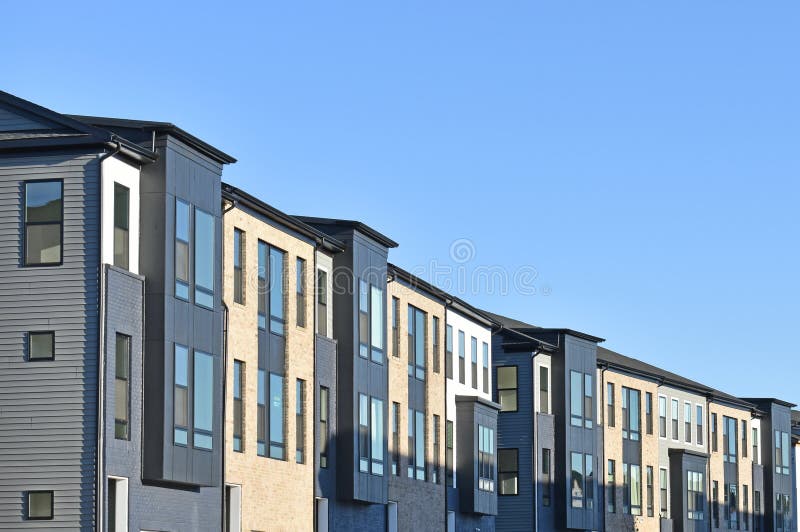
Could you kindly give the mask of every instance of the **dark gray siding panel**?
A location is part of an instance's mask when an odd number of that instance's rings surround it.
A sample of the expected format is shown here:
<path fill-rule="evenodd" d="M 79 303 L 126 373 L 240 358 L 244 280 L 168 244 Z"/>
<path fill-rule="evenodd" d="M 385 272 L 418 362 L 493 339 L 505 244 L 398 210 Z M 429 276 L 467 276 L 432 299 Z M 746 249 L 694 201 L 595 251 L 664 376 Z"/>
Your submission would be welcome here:
<path fill-rule="evenodd" d="M 0 106 L 0 131 L 20 131 L 31 130 L 49 129 L 54 126 L 20 112 L 4 106 Z"/>
<path fill-rule="evenodd" d="M 99 232 L 99 166 L 96 154 L 63 153 L 0 157 L 0 349 L 0 510 L 0 529 L 91 529 L 94 522 L 97 404 Z M 60 267 L 21 268 L 23 182 L 28 179 L 64 179 L 64 263 Z M 54 490 L 54 521 L 23 521 L 23 500 L 25 490 Z M 25 360 L 26 333 L 30 330 L 55 330 L 56 360 L 32 363 Z"/>
<path fill-rule="evenodd" d="M 316 380 L 314 404 L 315 420 L 315 453 L 314 460 L 317 479 L 315 490 L 315 496 L 331 499 L 336 499 L 336 452 L 337 416 L 336 401 L 337 397 L 336 380 L 336 341 L 317 334 L 316 339 L 315 370 Z M 320 444 L 321 440 L 319 428 L 320 398 L 320 387 L 326 387 L 329 391 L 329 408 L 328 431 L 329 435 L 328 452 L 328 468 L 320 468 L 319 457 Z M 333 509 L 332 505 L 328 508 Z"/>

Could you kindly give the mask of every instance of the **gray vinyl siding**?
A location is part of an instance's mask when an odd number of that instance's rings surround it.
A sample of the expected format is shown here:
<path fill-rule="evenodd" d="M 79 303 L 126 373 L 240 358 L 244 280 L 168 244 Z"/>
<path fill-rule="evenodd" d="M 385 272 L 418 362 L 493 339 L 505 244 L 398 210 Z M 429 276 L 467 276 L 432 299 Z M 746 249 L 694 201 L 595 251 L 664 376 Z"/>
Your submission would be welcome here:
<path fill-rule="evenodd" d="M 35 130 L 48 129 L 53 126 L 20 114 L 19 111 L 12 111 L 0 105 L 0 132 L 9 131 L 18 131 Z"/>
<path fill-rule="evenodd" d="M 21 529 L 91 529 L 94 523 L 97 408 L 98 287 L 99 257 L 99 164 L 96 154 L 63 154 L 0 156 L 0 472 L 0 528 Z M 64 216 L 63 265 L 50 267 L 21 267 L 23 193 L 25 180 L 59 178 L 64 180 Z M 24 491 L 37 489 L 54 491 L 54 519 L 50 521 L 24 521 Z M 25 358 L 26 334 L 30 330 L 55 330 L 55 361 L 27 362 Z"/>

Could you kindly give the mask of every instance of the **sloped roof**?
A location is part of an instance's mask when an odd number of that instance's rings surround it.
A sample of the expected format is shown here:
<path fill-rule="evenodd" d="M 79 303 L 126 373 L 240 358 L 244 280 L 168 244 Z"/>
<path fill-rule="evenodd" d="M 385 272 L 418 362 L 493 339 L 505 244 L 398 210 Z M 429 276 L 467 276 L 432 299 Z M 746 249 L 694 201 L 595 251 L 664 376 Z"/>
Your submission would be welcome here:
<path fill-rule="evenodd" d="M 567 328 L 552 328 L 537 326 L 512 318 L 484 310 L 482 311 L 491 317 L 505 328 L 518 331 L 524 333 L 527 331 L 535 332 L 536 331 L 564 333 L 598 343 L 606 341 L 605 339 L 582 332 Z"/>

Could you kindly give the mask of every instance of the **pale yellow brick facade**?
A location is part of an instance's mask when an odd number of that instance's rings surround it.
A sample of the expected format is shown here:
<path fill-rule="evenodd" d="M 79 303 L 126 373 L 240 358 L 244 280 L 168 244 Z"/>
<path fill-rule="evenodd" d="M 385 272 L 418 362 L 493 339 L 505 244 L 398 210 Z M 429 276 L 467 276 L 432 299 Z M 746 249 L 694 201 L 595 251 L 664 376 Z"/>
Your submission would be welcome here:
<path fill-rule="evenodd" d="M 389 413 L 387 421 L 387 436 L 389 440 L 389 465 L 394 449 L 392 438 L 392 403 L 399 403 L 399 446 L 400 462 L 397 476 L 389 476 L 389 499 L 398 502 L 398 525 L 400 530 L 442 530 L 445 525 L 445 428 L 446 422 L 445 405 L 444 348 L 445 311 L 442 302 L 395 280 L 387 284 L 388 333 Z M 408 308 L 409 304 L 427 313 L 425 403 L 425 454 L 427 481 L 407 478 L 408 457 L 412 455 L 408 442 L 408 390 L 409 386 L 408 367 Z M 438 454 L 439 474 L 438 484 L 433 484 L 431 472 L 434 461 L 434 415 L 439 416 L 439 450 Z M 398 298 L 398 350 L 395 346 L 392 327 L 393 297 Z M 434 352 L 433 317 L 438 317 L 439 337 L 438 351 Z M 434 364 L 434 355 L 439 358 L 438 365 Z"/>
<path fill-rule="evenodd" d="M 314 286 L 314 246 L 239 208 L 234 208 L 224 215 L 224 253 L 223 278 L 224 301 L 229 309 L 225 427 L 225 483 L 241 486 L 241 530 L 274 531 L 313 530 L 314 477 L 313 454 L 314 341 L 313 320 Z M 258 240 L 284 251 L 285 326 L 286 348 L 284 391 L 285 461 L 257 455 L 258 302 Z M 243 383 L 243 452 L 233 452 L 233 371 L 234 359 L 245 363 Z M 234 302 L 233 247 L 234 228 L 244 231 L 244 304 Z M 296 463 L 296 379 L 303 379 L 305 396 L 304 437 L 305 463 Z M 297 279 L 296 264 L 298 257 L 305 260 L 305 327 L 298 326 L 296 290 Z"/>
<path fill-rule="evenodd" d="M 599 489 L 606 485 L 608 478 L 608 460 L 614 460 L 615 466 L 615 513 L 608 513 L 608 500 L 605 509 L 607 530 L 636 530 L 640 532 L 658 532 L 660 527 L 659 466 L 659 444 L 657 430 L 657 406 L 658 384 L 652 381 L 607 369 L 598 371 L 600 375 L 603 418 L 605 464 L 595 469 L 602 472 L 602 477 L 598 478 Z M 641 494 L 642 510 L 640 516 L 623 514 L 623 442 L 622 399 L 623 387 L 639 390 L 640 399 L 641 477 Z M 614 390 L 614 426 L 609 425 L 607 383 L 612 383 Z M 646 404 L 646 393 L 651 393 L 653 402 L 652 434 L 647 433 Z M 647 476 L 648 465 L 652 470 L 652 502 L 648 493 Z M 653 516 L 648 516 L 648 503 L 652 504 Z"/>
<path fill-rule="evenodd" d="M 709 420 L 715 413 L 717 417 L 717 451 L 710 451 L 710 469 L 709 498 L 712 502 L 709 510 L 713 512 L 713 481 L 718 482 L 719 527 L 714 527 L 714 514 L 710 513 L 712 530 L 727 530 L 725 519 L 725 498 L 724 455 L 723 424 L 725 416 L 736 419 L 737 433 L 738 486 L 737 490 L 738 496 L 737 506 L 739 514 L 739 528 L 742 529 L 743 503 L 742 488 L 747 485 L 748 495 L 748 514 L 752 514 L 752 465 L 751 418 L 750 410 L 732 407 L 711 401 L 708 406 L 709 410 Z M 743 456 L 742 447 L 742 421 L 746 421 L 747 425 L 746 435 L 748 444 L 746 448 L 747 456 Z M 714 438 L 709 425 L 710 441 Z"/>

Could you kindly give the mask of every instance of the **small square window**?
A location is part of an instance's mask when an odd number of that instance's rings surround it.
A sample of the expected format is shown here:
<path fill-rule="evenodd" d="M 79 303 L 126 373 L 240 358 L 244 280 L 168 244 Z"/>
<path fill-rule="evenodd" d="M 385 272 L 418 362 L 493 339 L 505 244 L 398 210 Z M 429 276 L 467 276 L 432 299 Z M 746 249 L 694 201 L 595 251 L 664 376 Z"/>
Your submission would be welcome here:
<path fill-rule="evenodd" d="M 55 333 L 52 331 L 37 331 L 28 333 L 28 360 L 32 361 L 45 360 L 54 360 L 54 339 Z"/>
<path fill-rule="evenodd" d="M 27 520 L 48 520 L 53 519 L 53 491 L 29 491 L 27 494 Z"/>

